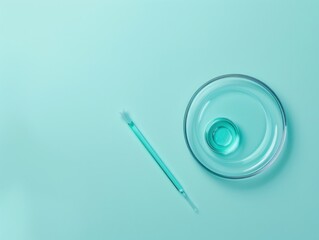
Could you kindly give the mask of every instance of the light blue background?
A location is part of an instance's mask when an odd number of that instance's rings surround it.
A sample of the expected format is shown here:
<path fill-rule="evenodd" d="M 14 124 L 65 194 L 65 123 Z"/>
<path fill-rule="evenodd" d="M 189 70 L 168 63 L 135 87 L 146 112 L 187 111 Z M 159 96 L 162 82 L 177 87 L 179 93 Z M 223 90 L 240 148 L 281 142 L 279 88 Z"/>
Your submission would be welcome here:
<path fill-rule="evenodd" d="M 79 1 L 1 0 L 0 5 L 0 239 L 8 240 L 95 239 L 318 239 L 319 194 L 318 190 L 319 174 L 318 142 L 319 126 L 318 94 L 319 56 L 319 4 L 314 1 L 116 1 L 83 0 Z M 193 92 L 201 85 L 213 77 L 229 73 L 241 73 L 250 75 L 264 81 L 278 94 L 287 112 L 289 128 L 288 144 L 284 155 L 272 169 L 259 177 L 243 181 L 227 181 L 211 175 L 192 158 L 184 141 L 182 125 L 185 108 Z M 184 200 L 175 190 L 120 118 L 119 111 L 126 108 L 199 207 L 200 215 L 194 214 Z"/>

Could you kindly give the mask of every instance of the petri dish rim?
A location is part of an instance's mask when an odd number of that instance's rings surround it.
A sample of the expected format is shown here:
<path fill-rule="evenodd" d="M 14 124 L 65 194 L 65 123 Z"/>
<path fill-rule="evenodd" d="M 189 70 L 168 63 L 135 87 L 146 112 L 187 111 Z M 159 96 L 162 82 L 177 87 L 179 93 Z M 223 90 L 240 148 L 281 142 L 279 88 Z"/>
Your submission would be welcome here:
<path fill-rule="evenodd" d="M 268 85 L 261 81 L 255 78 L 248 75 L 242 74 L 225 74 L 216 77 L 208 81 L 198 88 L 192 96 L 188 103 L 184 114 L 183 125 L 184 138 L 188 149 L 195 160 L 202 166 L 210 172 L 217 176 L 228 179 L 242 179 L 252 177 L 264 171 L 270 167 L 278 158 L 283 149 L 285 142 L 287 134 L 287 120 L 285 111 L 281 102 L 278 97 L 275 93 Z M 198 94 L 206 87 L 214 82 L 219 81 L 226 78 L 242 78 L 262 86 L 265 90 L 269 92 L 276 102 L 281 114 L 282 122 L 283 126 L 283 133 L 278 147 L 276 151 L 267 163 L 262 167 L 251 173 L 243 175 L 237 176 L 226 175 L 213 171 L 207 167 L 196 157 L 191 148 L 187 136 L 187 132 L 186 128 L 188 115 L 193 102 Z"/>

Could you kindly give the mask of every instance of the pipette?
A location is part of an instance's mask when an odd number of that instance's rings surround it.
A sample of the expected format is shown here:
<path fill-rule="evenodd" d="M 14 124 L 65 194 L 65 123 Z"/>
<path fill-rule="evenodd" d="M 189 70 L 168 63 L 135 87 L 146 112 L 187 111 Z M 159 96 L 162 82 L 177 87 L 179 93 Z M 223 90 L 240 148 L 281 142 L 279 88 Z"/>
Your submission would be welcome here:
<path fill-rule="evenodd" d="M 123 119 L 128 125 L 145 148 L 153 158 L 175 187 L 182 195 L 186 200 L 195 212 L 198 213 L 199 210 L 186 193 L 183 187 L 168 168 L 156 152 L 151 145 L 147 140 L 142 133 L 135 124 L 127 112 L 122 112 L 121 115 Z"/>

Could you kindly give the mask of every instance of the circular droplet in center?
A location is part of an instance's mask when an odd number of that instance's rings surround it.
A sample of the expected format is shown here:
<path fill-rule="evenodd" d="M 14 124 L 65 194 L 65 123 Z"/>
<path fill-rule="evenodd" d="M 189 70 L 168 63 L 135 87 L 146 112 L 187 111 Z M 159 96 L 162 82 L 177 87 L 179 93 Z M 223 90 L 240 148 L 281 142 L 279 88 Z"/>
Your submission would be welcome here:
<path fill-rule="evenodd" d="M 213 134 L 213 139 L 215 143 L 221 146 L 227 147 L 225 146 L 227 146 L 231 143 L 232 139 L 232 135 L 230 130 L 224 127 L 218 127 Z"/>
<path fill-rule="evenodd" d="M 237 127 L 233 122 L 226 118 L 218 118 L 213 121 L 207 126 L 206 135 L 206 141 L 213 151 L 219 154 L 226 155 L 231 153 L 235 151 L 237 148 L 239 144 L 239 131 Z"/>

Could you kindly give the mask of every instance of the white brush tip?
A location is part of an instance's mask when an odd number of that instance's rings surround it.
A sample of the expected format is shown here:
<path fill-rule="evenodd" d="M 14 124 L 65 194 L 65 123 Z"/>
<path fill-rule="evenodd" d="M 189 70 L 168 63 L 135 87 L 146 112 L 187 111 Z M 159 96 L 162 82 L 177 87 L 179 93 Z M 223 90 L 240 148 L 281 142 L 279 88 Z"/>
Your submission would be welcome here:
<path fill-rule="evenodd" d="M 122 117 L 123 120 L 128 124 L 129 124 L 133 121 L 132 120 L 129 115 L 129 113 L 125 111 L 124 111 L 120 113 Z"/>

